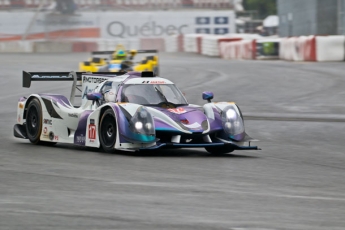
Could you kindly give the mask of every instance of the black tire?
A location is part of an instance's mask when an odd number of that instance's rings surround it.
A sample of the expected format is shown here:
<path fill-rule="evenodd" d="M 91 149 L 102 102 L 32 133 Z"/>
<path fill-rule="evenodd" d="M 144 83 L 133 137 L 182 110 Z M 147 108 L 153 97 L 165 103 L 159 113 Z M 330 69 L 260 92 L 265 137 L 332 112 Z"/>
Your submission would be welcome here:
<path fill-rule="evenodd" d="M 34 144 L 39 144 L 40 142 L 40 137 L 42 129 L 42 112 L 41 105 L 38 99 L 34 98 L 29 104 L 27 108 L 26 121 L 26 131 L 29 141 Z"/>
<path fill-rule="evenodd" d="M 116 141 L 117 133 L 117 129 L 116 124 L 114 111 L 110 108 L 104 112 L 104 113 L 101 118 L 100 122 L 99 135 L 101 146 L 105 152 L 112 153 L 117 152 L 114 148 Z"/>
<path fill-rule="evenodd" d="M 154 67 L 153 72 L 154 76 L 158 76 L 159 75 L 159 71 L 158 67 Z"/>
<path fill-rule="evenodd" d="M 233 152 L 234 150 L 235 149 L 231 146 L 228 145 L 224 146 L 209 147 L 205 147 L 205 150 L 213 155 L 221 155 Z"/>

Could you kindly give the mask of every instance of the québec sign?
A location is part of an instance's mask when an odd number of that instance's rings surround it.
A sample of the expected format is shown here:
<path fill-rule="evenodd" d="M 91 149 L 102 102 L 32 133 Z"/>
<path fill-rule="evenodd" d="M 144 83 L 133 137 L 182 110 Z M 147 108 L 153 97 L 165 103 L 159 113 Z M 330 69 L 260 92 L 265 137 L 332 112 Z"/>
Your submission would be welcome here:
<path fill-rule="evenodd" d="M 152 22 L 148 22 L 141 25 L 127 25 L 122 22 L 118 21 L 113 21 L 108 24 L 107 29 L 107 33 L 111 36 L 120 38 L 131 37 L 138 37 L 167 36 L 177 34 L 182 34 L 184 33 L 183 29 L 188 27 L 189 26 L 185 24 L 179 25 L 161 25 L 154 21 Z"/>
<path fill-rule="evenodd" d="M 231 33 L 235 32 L 235 15 L 233 11 L 156 11 L 152 12 L 118 12 L 115 14 L 106 12 L 100 17 L 101 33 L 101 37 L 112 39 L 116 38 L 121 39 L 137 38 L 166 37 L 174 35 L 193 33 L 205 33 L 205 31 L 209 31 L 208 33 L 220 34 L 227 33 Z"/>

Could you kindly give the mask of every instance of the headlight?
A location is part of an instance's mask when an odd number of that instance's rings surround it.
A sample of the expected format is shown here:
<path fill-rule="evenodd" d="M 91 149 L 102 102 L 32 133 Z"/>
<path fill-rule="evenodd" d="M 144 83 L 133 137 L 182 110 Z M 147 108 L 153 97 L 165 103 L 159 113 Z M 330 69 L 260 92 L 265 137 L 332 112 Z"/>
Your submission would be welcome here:
<path fill-rule="evenodd" d="M 132 132 L 140 134 L 149 135 L 155 135 L 155 130 L 153 117 L 151 115 L 147 110 L 145 107 L 142 106 L 138 108 L 136 112 L 130 120 L 130 128 Z"/>
<path fill-rule="evenodd" d="M 240 141 L 244 136 L 244 123 L 239 111 L 236 105 L 228 105 L 222 112 L 222 117 L 221 115 L 222 121 L 222 125 L 224 130 L 226 134 L 229 134 L 229 137 L 236 140 Z"/>

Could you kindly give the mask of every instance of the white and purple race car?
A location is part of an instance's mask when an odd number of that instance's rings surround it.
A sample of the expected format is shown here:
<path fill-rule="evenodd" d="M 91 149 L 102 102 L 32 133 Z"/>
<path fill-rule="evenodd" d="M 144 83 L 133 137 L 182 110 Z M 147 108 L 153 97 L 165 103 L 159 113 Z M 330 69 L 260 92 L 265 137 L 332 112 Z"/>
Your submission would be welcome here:
<path fill-rule="evenodd" d="M 30 87 L 32 81 L 73 81 L 70 99 L 58 94 L 32 94 L 27 97 L 21 97 L 18 102 L 17 123 L 14 127 L 14 137 L 29 139 L 34 144 L 41 144 L 52 145 L 56 143 L 68 143 L 83 146 L 102 148 L 107 152 L 114 152 L 118 150 L 137 151 L 164 148 L 204 148 L 209 152 L 215 154 L 229 153 L 235 150 L 259 150 L 257 146 L 250 145 L 253 140 L 245 132 L 243 116 L 238 106 L 232 102 L 210 102 L 213 97 L 213 92 L 203 92 L 201 97 L 208 102 L 202 106 L 189 104 L 183 94 L 170 80 L 154 76 L 152 72 L 107 73 L 45 72 L 23 72 L 23 87 Z M 81 106 L 74 106 L 77 89 L 81 91 Z"/>

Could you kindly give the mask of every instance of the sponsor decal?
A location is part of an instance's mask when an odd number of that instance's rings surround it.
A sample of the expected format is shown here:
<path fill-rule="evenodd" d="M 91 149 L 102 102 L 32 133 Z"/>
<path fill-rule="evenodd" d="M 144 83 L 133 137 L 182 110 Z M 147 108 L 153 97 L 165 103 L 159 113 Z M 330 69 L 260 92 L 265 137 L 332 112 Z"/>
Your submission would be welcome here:
<path fill-rule="evenodd" d="M 77 143 L 85 143 L 85 141 L 86 137 L 82 134 L 79 136 L 77 136 Z"/>
<path fill-rule="evenodd" d="M 88 129 L 88 136 L 90 140 L 90 142 L 94 142 L 92 141 L 96 139 L 96 127 L 94 123 L 95 123 L 94 120 L 95 119 L 90 119 L 90 123 Z"/>
<path fill-rule="evenodd" d="M 165 84 L 165 81 L 150 81 L 150 84 Z"/>
<path fill-rule="evenodd" d="M 54 140 L 57 141 L 59 140 L 59 136 L 54 136 Z"/>
<path fill-rule="evenodd" d="M 107 32 L 110 36 L 124 38 L 128 36 L 130 37 L 143 36 L 145 37 L 154 36 L 172 35 L 177 34 L 183 34 L 183 29 L 187 27 L 188 29 L 188 25 L 184 24 L 179 26 L 169 25 L 165 26 L 157 24 L 155 21 L 149 22 L 147 22 L 141 25 L 130 26 L 118 21 L 113 21 L 108 24 L 107 28 Z"/>
<path fill-rule="evenodd" d="M 47 127 L 44 127 L 43 132 L 44 135 L 46 135 L 48 131 Z"/>
<path fill-rule="evenodd" d="M 19 108 L 22 109 L 24 108 L 24 104 L 23 103 L 19 103 Z"/>
<path fill-rule="evenodd" d="M 78 114 L 76 113 L 68 113 L 68 116 L 71 117 L 78 118 Z"/>
<path fill-rule="evenodd" d="M 19 124 L 21 120 L 21 119 L 20 115 L 18 115 L 18 119 L 17 120 Z"/>
<path fill-rule="evenodd" d="M 182 114 L 188 112 L 183 108 L 172 108 L 167 110 L 170 111 L 172 113 L 178 114 Z"/>
<path fill-rule="evenodd" d="M 48 125 L 52 125 L 52 120 L 48 119 L 44 119 L 43 122 L 43 123 Z"/>
<path fill-rule="evenodd" d="M 49 132 L 49 139 L 52 140 L 53 140 L 55 136 L 53 132 Z"/>
<path fill-rule="evenodd" d="M 105 81 L 109 78 L 104 78 L 92 77 L 84 76 L 83 81 L 83 83 L 98 83 L 98 84 L 103 82 L 104 81 Z"/>

